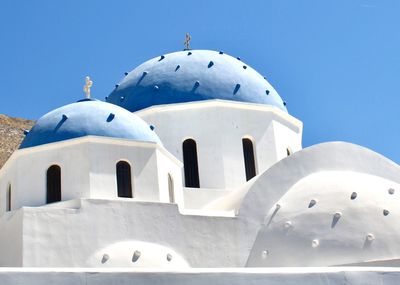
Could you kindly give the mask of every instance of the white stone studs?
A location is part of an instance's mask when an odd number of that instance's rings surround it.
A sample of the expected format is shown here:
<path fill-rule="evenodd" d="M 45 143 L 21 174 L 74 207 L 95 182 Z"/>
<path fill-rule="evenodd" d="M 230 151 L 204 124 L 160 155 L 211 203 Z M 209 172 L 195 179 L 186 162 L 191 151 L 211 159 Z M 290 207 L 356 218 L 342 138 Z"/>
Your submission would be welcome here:
<path fill-rule="evenodd" d="M 286 221 L 284 224 L 284 229 L 288 230 L 292 228 L 293 226 L 291 221 Z"/>
<path fill-rule="evenodd" d="M 372 233 L 368 233 L 366 236 L 363 247 L 363 249 L 367 249 L 371 247 L 372 243 L 375 239 L 374 235 Z"/>
<path fill-rule="evenodd" d="M 373 234 L 372 233 L 368 233 L 370 234 L 367 234 L 366 239 L 368 242 L 372 242 L 375 238 Z"/>
<path fill-rule="evenodd" d="M 267 250 L 263 250 L 261 254 L 261 258 L 264 259 L 266 259 L 269 254 L 269 251 Z"/>
<path fill-rule="evenodd" d="M 311 243 L 313 249 L 314 248 L 315 248 L 319 246 L 319 240 L 318 239 L 314 239 L 313 241 L 312 239 L 312 245 Z"/>

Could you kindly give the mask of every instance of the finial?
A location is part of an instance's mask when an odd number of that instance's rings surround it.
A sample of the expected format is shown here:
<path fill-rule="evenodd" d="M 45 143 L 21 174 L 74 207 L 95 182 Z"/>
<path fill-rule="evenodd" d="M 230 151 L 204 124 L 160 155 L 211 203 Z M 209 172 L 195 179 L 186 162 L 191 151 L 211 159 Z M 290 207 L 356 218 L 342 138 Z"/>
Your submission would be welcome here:
<path fill-rule="evenodd" d="M 93 82 L 90 78 L 89 76 L 86 76 L 85 80 L 85 84 L 83 90 L 84 91 L 86 95 L 86 99 L 90 99 L 90 88 L 92 87 L 93 83 Z"/>
<path fill-rule="evenodd" d="M 191 37 L 188 32 L 187 34 L 186 32 L 184 44 L 185 48 L 184 50 L 190 50 L 190 43 Z"/>

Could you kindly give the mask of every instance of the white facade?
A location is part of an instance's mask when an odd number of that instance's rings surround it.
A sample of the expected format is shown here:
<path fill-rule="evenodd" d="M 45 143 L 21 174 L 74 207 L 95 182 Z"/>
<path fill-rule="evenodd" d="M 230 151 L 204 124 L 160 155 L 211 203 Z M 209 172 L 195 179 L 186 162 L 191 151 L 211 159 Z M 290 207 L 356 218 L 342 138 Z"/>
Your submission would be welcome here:
<path fill-rule="evenodd" d="M 326 280 L 335 284 L 363 284 L 368 281 L 397 284 L 399 280 L 397 268 L 400 258 L 400 231 L 396 224 L 399 219 L 400 166 L 369 149 L 343 142 L 330 142 L 302 149 L 302 123 L 287 113 L 279 95 L 252 69 L 250 81 L 239 88 L 248 87 L 240 100 L 224 100 L 218 97 L 205 100 L 170 102 L 155 104 L 131 113 L 117 106 L 89 99 L 54 110 L 41 118 L 18 150 L 10 158 L 0 172 L 0 267 L 18 267 L 18 269 L 0 268 L 0 281 L 21 279 L 24 285 L 30 277 L 33 284 L 52 279 L 61 284 L 72 282 L 106 284 L 110 279 L 157 284 L 168 282 L 199 284 L 206 282 L 218 284 L 270 283 L 305 284 L 309 281 L 319 284 Z M 169 62 L 164 57 L 146 62 L 149 72 L 135 71 L 125 83 L 126 92 L 139 84 L 154 68 L 156 75 L 145 87 L 157 94 L 166 85 L 179 89 L 165 94 L 194 96 L 195 90 L 188 92 L 180 88 L 180 81 L 168 73 L 169 84 L 152 87 L 154 82 L 161 81 L 165 66 L 158 65 L 164 58 L 168 68 L 183 58 L 190 63 L 186 51 Z M 227 58 L 228 66 L 223 66 L 223 53 L 212 54 L 214 70 L 218 75 L 218 64 L 227 69 L 235 65 L 235 71 L 221 81 L 226 85 L 217 90 L 231 95 L 231 79 L 245 79 L 243 63 L 238 59 Z M 208 61 L 209 51 L 201 51 L 194 59 L 195 71 L 202 75 L 203 62 Z M 187 187 L 186 177 L 194 180 L 198 174 L 200 187 Z M 196 81 L 196 89 L 209 82 L 218 86 L 207 73 L 204 81 Z M 195 140 L 195 151 L 182 148 L 187 139 Z M 55 164 L 61 173 L 55 180 L 49 170 Z M 130 101 L 116 90 L 113 94 L 118 102 Z M 257 103 L 245 97 L 259 90 Z M 356 268 L 327 268 L 340 266 L 358 266 Z M 244 139 L 250 139 L 250 148 L 244 144 Z M 99 272 L 97 280 L 89 274 Z M 117 168 L 121 161 L 125 168 Z"/>
<path fill-rule="evenodd" d="M 11 209 L 16 210 L 25 206 L 42 206 L 46 204 L 46 172 L 51 165 L 58 165 L 61 169 L 61 177 L 62 201 L 84 198 L 103 199 L 117 199 L 116 170 L 116 164 L 120 161 L 128 162 L 131 166 L 133 200 L 169 203 L 168 175 L 172 176 L 175 202 L 183 206 L 183 198 L 181 176 L 181 163 L 162 148 L 154 143 L 123 140 L 108 138 L 88 136 L 63 142 L 49 144 L 16 151 L 2 170 L 0 176 L 0 187 L 5 190 L 1 192 L 0 200 L 4 202 L 0 206 L 2 214 L 6 213 L 7 195 L 7 190 L 11 187 Z"/>
<path fill-rule="evenodd" d="M 243 157 L 242 138 L 249 138 L 253 142 L 255 155 L 256 172 L 261 173 L 286 156 L 288 148 L 292 153 L 301 149 L 302 123 L 279 109 L 269 106 L 216 100 L 208 101 L 185 103 L 152 107 L 135 113 L 148 123 L 154 126 L 157 133 L 167 150 L 181 161 L 183 161 L 182 146 L 183 141 L 189 138 L 194 139 L 197 143 L 200 183 L 201 188 L 214 189 L 232 189 L 246 182 Z"/>

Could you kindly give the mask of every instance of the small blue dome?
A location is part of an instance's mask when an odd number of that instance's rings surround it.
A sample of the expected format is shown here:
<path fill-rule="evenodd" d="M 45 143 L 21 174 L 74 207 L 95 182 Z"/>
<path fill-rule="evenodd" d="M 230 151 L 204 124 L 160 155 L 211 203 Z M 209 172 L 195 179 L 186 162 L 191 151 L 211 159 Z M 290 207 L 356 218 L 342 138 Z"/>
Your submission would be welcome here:
<path fill-rule="evenodd" d="M 118 84 L 113 92 L 107 97 L 107 101 L 125 108 L 132 112 L 156 105 L 179 103 L 203 100 L 218 99 L 272 105 L 286 112 L 286 104 L 266 79 L 255 70 L 239 59 L 220 52 L 205 50 L 187 50 L 163 55 L 149 60 L 128 73 L 124 79 Z"/>
<path fill-rule="evenodd" d="M 81 101 L 64 106 L 54 110 L 48 113 L 39 119 L 27 135 L 20 145 L 20 149 L 30 147 L 91 135 L 135 140 L 161 143 L 159 138 L 142 119 L 126 110 L 115 105 L 95 100 L 81 100 Z"/>

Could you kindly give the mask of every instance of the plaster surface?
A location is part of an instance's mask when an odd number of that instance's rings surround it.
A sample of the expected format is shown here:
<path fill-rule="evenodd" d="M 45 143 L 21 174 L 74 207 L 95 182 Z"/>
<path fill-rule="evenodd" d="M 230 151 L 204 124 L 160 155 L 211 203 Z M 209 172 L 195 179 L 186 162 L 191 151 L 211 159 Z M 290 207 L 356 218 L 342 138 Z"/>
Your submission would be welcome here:
<path fill-rule="evenodd" d="M 248 138 L 252 140 L 255 157 L 256 171 L 258 175 L 280 160 L 287 156 L 287 147 L 294 152 L 301 150 L 302 123 L 288 114 L 275 107 L 249 103 L 242 103 L 218 100 L 209 100 L 207 101 L 195 102 L 157 106 L 136 112 L 135 114 L 154 127 L 165 148 L 179 160 L 183 162 L 183 154 L 182 145 L 183 141 L 190 138 L 196 141 L 200 183 L 200 188 L 219 189 L 225 189 L 229 190 L 240 186 L 246 182 L 242 138 Z"/>
<path fill-rule="evenodd" d="M 4 285 L 41 284 L 63 284 L 67 285 L 74 284 L 78 285 L 125 284 L 187 284 L 196 285 L 205 284 L 228 285 L 250 284 L 259 285 L 279 285 L 283 284 L 292 285 L 306 284 L 325 285 L 337 284 L 352 285 L 374 285 L 378 284 L 397 285 L 400 277 L 399 269 L 383 267 L 370 268 L 356 267 L 324 267 L 290 268 L 284 268 L 260 268 L 256 269 L 244 268 L 189 269 L 168 271 L 170 270 L 134 269 L 120 268 L 116 269 L 84 268 L 77 269 L 69 268 L 43 268 L 39 269 L 29 268 L 18 269 L 10 268 L 0 268 L 0 279 Z"/>
<path fill-rule="evenodd" d="M 397 194 L 388 194 L 389 187 L 398 189 L 400 167 L 387 159 L 369 150 L 352 144 L 336 142 L 318 145 L 300 151 L 280 161 L 241 187 L 216 198 L 213 204 L 198 207 L 196 211 L 190 211 L 180 202 L 176 205 L 163 201 L 165 194 L 152 199 L 151 189 L 158 189 L 159 184 L 147 189 L 142 199 L 120 199 L 111 197 L 100 199 L 80 199 L 78 203 L 62 202 L 59 206 L 25 207 L 13 212 L 20 212 L 23 227 L 15 230 L 22 231 L 22 248 L 30 248 L 21 256 L 24 266 L 57 266 L 86 267 L 97 266 L 87 259 L 103 248 L 124 241 L 130 241 L 134 243 L 149 242 L 168 248 L 178 254 L 192 267 L 211 267 L 278 266 L 282 264 L 294 266 L 311 266 L 315 264 L 323 264 L 327 266 L 367 262 L 375 260 L 394 260 L 399 258 L 396 243 L 399 233 L 391 224 L 398 214 L 392 204 L 397 202 Z M 372 233 L 377 237 L 371 247 L 364 249 L 357 235 L 365 237 L 373 228 L 380 229 Z M 330 219 L 337 210 L 343 213 L 343 218 L 334 229 L 330 228 Z M 289 219 L 295 229 L 287 235 L 282 229 Z M 315 208 L 309 209 L 307 203 L 314 198 L 321 202 Z M 352 201 L 349 197 L 350 190 L 359 192 L 358 200 Z M 313 239 L 319 239 L 321 247 L 316 250 L 311 246 Z M 383 216 L 381 209 L 390 209 L 390 216 Z M 268 249 L 268 256 L 266 260 L 259 258 Z M 5 233 L 0 233 L 2 239 L 12 238 Z M 333 242 L 325 252 L 323 245 Z M 138 248 L 127 248 L 128 252 L 132 253 Z M 279 211 L 274 214 L 277 204 L 281 205 Z M 317 215 L 314 223 L 309 215 Z M 311 260 L 304 257 L 311 256 L 309 251 L 314 252 Z M 366 207 L 356 207 L 359 202 Z M 163 152 L 163 148 L 158 146 L 158 151 Z M 91 140 L 89 146 L 96 146 Z M 353 215 L 356 219 L 347 219 Z M 16 245 L 14 251 L 19 252 Z M 190 199 L 196 199 L 195 194 Z M 3 263 L 9 262 L 4 258 Z"/>
<path fill-rule="evenodd" d="M 169 202 L 168 175 L 173 177 L 174 194 L 176 203 L 183 205 L 183 197 L 181 175 L 182 164 L 160 145 L 153 142 L 144 142 L 103 137 L 87 136 L 65 141 L 18 150 L 11 157 L 0 172 L 0 186 L 4 191 L 0 192 L 0 213 L 6 213 L 7 190 L 10 185 L 12 190 L 11 201 L 11 209 L 16 210 L 24 206 L 42 206 L 46 204 L 46 171 L 52 165 L 57 165 L 61 167 L 61 186 L 62 190 L 61 201 L 84 198 L 117 199 L 116 162 L 127 161 L 131 167 L 131 177 L 134 200 L 145 201 Z"/>

